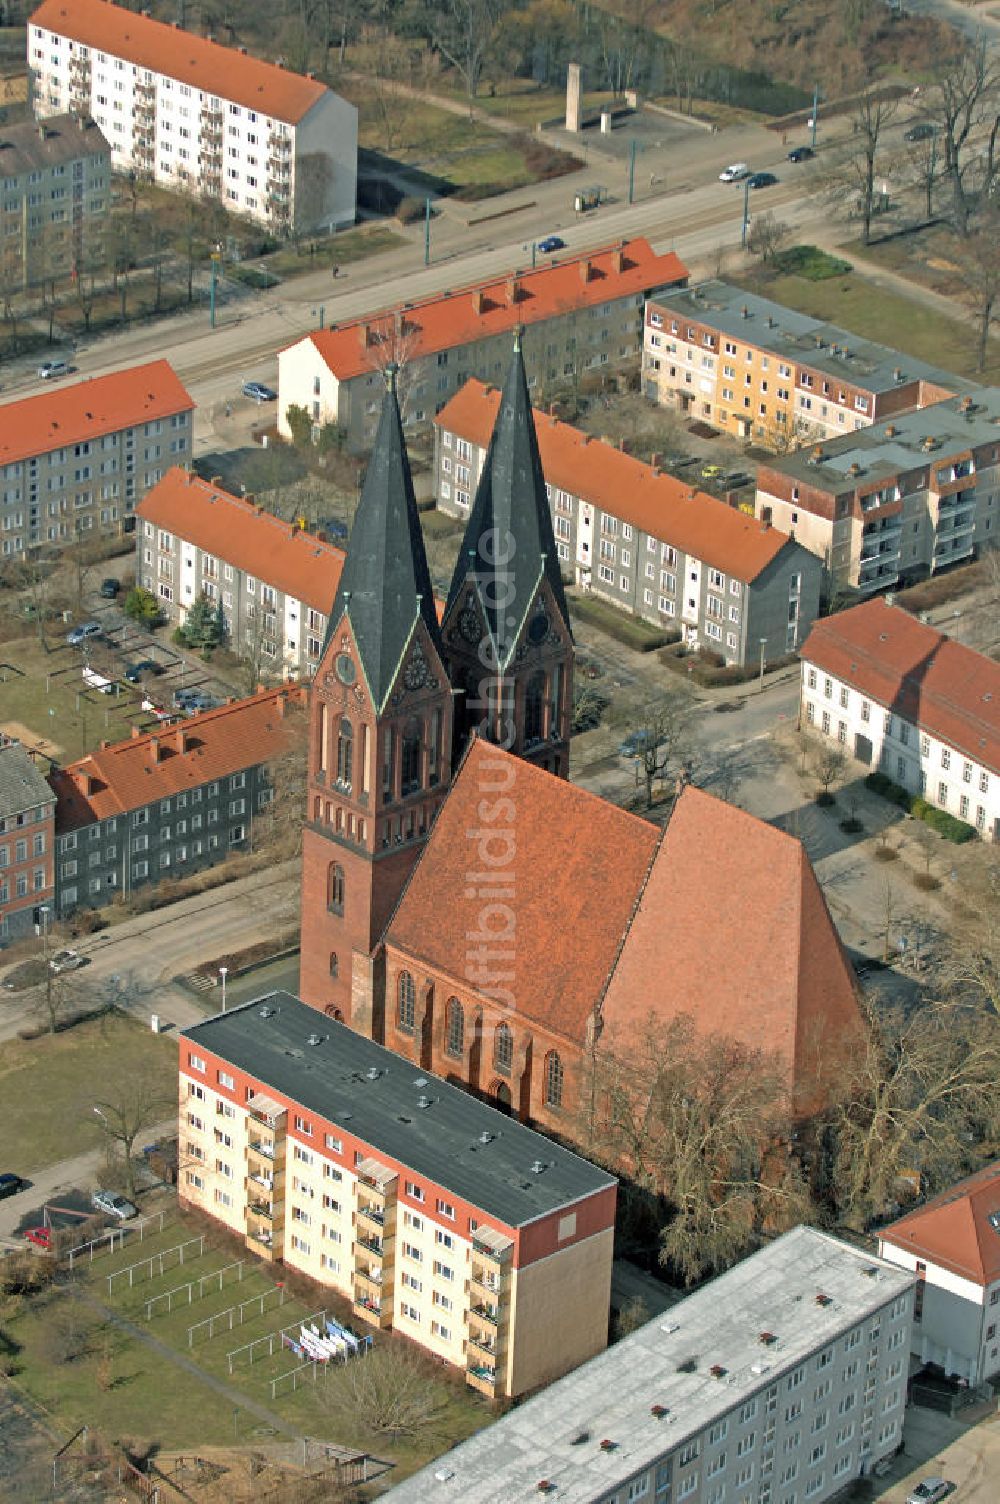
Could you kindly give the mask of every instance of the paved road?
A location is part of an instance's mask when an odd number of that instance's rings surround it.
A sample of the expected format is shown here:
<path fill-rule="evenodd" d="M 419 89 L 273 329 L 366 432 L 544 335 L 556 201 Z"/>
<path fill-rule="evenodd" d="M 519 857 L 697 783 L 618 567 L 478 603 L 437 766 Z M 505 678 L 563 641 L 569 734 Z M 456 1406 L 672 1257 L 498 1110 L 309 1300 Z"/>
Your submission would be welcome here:
<path fill-rule="evenodd" d="M 904 1423 L 904 1452 L 894 1463 L 886 1481 L 880 1484 L 875 1496 L 882 1504 L 901 1504 L 920 1480 L 928 1476 L 944 1477 L 956 1485 L 953 1504 L 996 1504 L 1000 1491 L 1000 1419 L 995 1412 L 983 1418 L 982 1411 L 974 1411 L 978 1424 L 956 1419 L 926 1409 L 912 1408 L 906 1412 Z"/>

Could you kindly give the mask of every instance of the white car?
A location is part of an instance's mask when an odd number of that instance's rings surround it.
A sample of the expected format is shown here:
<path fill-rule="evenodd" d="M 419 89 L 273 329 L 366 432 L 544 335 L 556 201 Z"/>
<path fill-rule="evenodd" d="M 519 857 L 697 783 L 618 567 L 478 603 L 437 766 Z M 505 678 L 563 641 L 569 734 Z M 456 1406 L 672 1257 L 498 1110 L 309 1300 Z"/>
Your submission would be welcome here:
<path fill-rule="evenodd" d="M 75 951 L 70 949 L 57 951 L 50 959 L 49 965 L 52 971 L 57 974 L 74 970 L 85 964 L 85 958 Z"/>
<path fill-rule="evenodd" d="M 953 1485 L 946 1480 L 936 1477 L 930 1477 L 921 1481 L 917 1486 L 907 1497 L 906 1504 L 937 1504 L 951 1493 Z"/>
<path fill-rule="evenodd" d="M 103 1213 L 121 1220 L 127 1220 L 137 1216 L 137 1207 L 125 1197 L 106 1190 L 99 1190 L 92 1195 L 91 1202 L 94 1209 Z"/>
<path fill-rule="evenodd" d="M 739 181 L 747 177 L 750 171 L 749 165 L 745 163 L 737 163 L 727 166 L 719 176 L 719 181 L 724 182 L 734 182 Z"/>

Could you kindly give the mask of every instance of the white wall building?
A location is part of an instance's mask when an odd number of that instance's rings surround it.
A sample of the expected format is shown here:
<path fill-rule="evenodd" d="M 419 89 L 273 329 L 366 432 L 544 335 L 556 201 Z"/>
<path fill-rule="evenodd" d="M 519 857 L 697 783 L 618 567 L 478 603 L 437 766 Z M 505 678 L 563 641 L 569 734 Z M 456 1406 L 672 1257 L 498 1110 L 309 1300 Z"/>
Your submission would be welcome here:
<path fill-rule="evenodd" d="M 911 1349 L 916 1357 L 976 1386 L 1000 1371 L 1000 1164 L 996 1162 L 884 1229 L 879 1240 L 880 1256 L 917 1276 Z"/>
<path fill-rule="evenodd" d="M 44 0 L 27 23 L 27 55 L 36 114 L 46 116 L 66 111 L 93 117 L 109 140 L 114 170 L 131 171 L 165 186 L 219 200 L 226 209 L 266 224 L 275 232 L 337 228 L 354 223 L 356 207 L 357 110 L 319 82 L 102 0 Z"/>
<path fill-rule="evenodd" d="M 896 606 L 874 599 L 815 623 L 802 648 L 801 725 L 827 737 L 836 738 L 850 756 L 976 828 L 985 839 L 1000 840 L 1000 664 L 948 638 Z"/>
<path fill-rule="evenodd" d="M 547 1494 L 562 1504 L 759 1504 L 823 1504 L 898 1450 L 901 1442 L 913 1300 L 913 1276 L 813 1229 L 800 1226 L 753 1255 L 395 1488 L 393 1504 L 466 1504 L 525 1504 Z"/>

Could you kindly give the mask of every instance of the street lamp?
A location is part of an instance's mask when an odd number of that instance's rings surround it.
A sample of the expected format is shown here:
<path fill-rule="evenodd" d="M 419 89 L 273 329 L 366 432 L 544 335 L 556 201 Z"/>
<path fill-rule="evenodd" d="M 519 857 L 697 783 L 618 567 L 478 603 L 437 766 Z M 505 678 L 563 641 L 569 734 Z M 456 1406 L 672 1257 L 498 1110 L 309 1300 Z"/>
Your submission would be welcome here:
<path fill-rule="evenodd" d="M 741 235 L 741 248 L 745 250 L 747 246 L 749 225 L 749 208 L 750 174 L 744 179 L 744 192 L 743 217 Z"/>
<path fill-rule="evenodd" d="M 759 638 L 760 648 L 759 692 L 763 692 L 764 683 L 765 661 L 765 652 L 767 641 L 766 637 Z"/>
<path fill-rule="evenodd" d="M 317 308 L 311 310 L 313 318 L 318 318 L 318 324 L 319 330 L 323 330 L 325 326 L 325 305 L 321 305 Z"/>
<path fill-rule="evenodd" d="M 219 969 L 221 979 L 222 993 L 222 1012 L 226 1013 L 226 982 L 228 971 L 227 966 L 221 966 Z"/>

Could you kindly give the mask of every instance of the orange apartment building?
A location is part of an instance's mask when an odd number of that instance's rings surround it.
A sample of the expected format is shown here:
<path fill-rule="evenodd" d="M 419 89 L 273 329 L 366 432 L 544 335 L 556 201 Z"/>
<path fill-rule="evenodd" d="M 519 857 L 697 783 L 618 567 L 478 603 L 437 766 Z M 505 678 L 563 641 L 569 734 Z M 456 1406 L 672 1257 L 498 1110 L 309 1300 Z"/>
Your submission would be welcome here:
<path fill-rule="evenodd" d="M 183 1204 L 219 1219 L 259 1258 L 282 1263 L 347 1298 L 358 1323 L 399 1332 L 465 1373 L 467 1383 L 490 1399 L 515 1397 L 546 1384 L 606 1348 L 617 1181 L 585 1160 L 284 993 L 276 993 L 197 1024 L 181 1035 L 179 1079 L 180 1196 Z"/>
<path fill-rule="evenodd" d="M 648 397 L 731 436 L 782 453 L 809 441 L 847 433 L 906 410 L 925 407 L 960 392 L 974 391 L 974 383 L 726 283 L 714 280 L 652 297 L 646 306 L 642 362 L 643 389 Z"/>
<path fill-rule="evenodd" d="M 330 421 L 345 431 L 350 450 L 369 449 L 375 437 L 382 397 L 382 370 L 391 361 L 400 366 L 400 401 L 406 425 L 428 422 L 470 376 L 500 384 L 507 369 L 513 332 L 522 327 L 530 387 L 537 390 L 574 382 L 587 373 L 640 363 L 645 299 L 663 289 L 685 285 L 688 271 L 675 254 L 656 254 L 645 239 L 638 238 L 578 255 L 555 257 L 536 269 L 516 269 L 488 282 L 467 285 L 434 297 L 405 303 L 314 332 L 279 353 L 279 432 L 288 437 L 288 405 L 304 407 L 316 429 Z"/>

